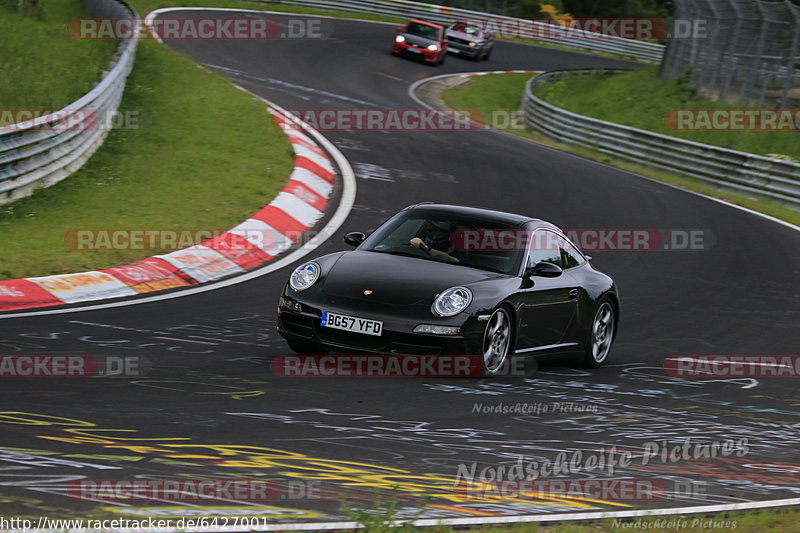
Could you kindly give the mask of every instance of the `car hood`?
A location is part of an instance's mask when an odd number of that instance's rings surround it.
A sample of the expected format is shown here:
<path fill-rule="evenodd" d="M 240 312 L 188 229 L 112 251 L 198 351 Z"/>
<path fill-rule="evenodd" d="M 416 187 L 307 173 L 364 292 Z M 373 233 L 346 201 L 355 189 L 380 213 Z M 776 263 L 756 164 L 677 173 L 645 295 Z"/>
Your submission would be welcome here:
<path fill-rule="evenodd" d="M 456 38 L 468 41 L 479 42 L 483 41 L 483 38 L 477 35 L 467 33 L 454 30 L 448 30 L 445 35 L 449 38 L 453 37 Z"/>
<path fill-rule="evenodd" d="M 416 35 L 403 32 L 402 36 L 403 35 L 405 39 L 405 43 L 424 48 L 432 44 L 436 44 L 438 47 L 438 40 L 430 39 Z"/>
<path fill-rule="evenodd" d="M 374 291 L 368 296 L 372 302 L 398 305 L 410 305 L 422 302 L 432 303 L 434 296 L 450 287 L 467 285 L 485 280 L 509 277 L 496 273 L 437 261 L 372 252 L 356 250 L 342 254 L 325 275 L 323 291 L 331 296 L 362 299 L 366 290 Z"/>

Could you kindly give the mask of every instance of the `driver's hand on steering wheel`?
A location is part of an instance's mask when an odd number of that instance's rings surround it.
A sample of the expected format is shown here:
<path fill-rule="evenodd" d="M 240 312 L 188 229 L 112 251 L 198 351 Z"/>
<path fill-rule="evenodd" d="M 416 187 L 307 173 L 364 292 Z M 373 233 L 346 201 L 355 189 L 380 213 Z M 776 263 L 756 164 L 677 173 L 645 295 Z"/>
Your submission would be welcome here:
<path fill-rule="evenodd" d="M 423 249 L 427 248 L 427 247 L 422 239 L 418 237 L 415 237 L 410 240 L 410 244 L 413 246 L 417 248 L 423 248 Z"/>

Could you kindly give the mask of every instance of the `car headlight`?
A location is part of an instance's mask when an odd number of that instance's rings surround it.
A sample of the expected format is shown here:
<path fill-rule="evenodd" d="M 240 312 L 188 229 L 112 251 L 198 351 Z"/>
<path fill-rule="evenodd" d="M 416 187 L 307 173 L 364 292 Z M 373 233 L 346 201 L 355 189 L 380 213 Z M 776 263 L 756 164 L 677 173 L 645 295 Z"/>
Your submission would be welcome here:
<path fill-rule="evenodd" d="M 472 47 L 476 46 L 476 43 L 474 42 L 469 42 L 469 46 Z"/>
<path fill-rule="evenodd" d="M 430 51 L 438 51 L 439 49 L 438 45 L 432 44 L 427 47 L 427 49 Z"/>
<path fill-rule="evenodd" d="M 289 284 L 292 289 L 296 291 L 302 291 L 312 286 L 318 279 L 321 269 L 317 263 L 313 262 L 308 262 L 296 268 L 292 273 L 290 277 Z"/>
<path fill-rule="evenodd" d="M 395 38 L 395 42 L 401 43 L 405 41 L 405 39 L 403 35 L 397 35 Z"/>
<path fill-rule="evenodd" d="M 472 292 L 468 289 L 464 287 L 453 287 L 444 291 L 437 297 L 432 306 L 432 312 L 439 316 L 453 316 L 461 312 L 467 308 L 471 302 L 472 298 Z"/>

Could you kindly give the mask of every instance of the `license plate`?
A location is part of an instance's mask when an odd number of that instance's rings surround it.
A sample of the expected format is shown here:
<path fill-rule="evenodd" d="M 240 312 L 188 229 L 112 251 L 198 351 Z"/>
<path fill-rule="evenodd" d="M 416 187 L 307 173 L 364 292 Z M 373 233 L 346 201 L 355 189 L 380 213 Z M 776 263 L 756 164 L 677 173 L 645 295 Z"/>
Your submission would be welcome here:
<path fill-rule="evenodd" d="M 448 48 L 448 52 L 456 53 L 460 53 L 460 50 L 459 50 L 455 48 Z"/>
<path fill-rule="evenodd" d="M 323 312 L 321 319 L 321 326 L 370 335 L 380 336 L 382 331 L 382 322 L 378 321 L 348 316 L 327 312 Z"/>
<path fill-rule="evenodd" d="M 419 49 L 414 48 L 412 47 L 408 47 L 407 50 L 414 53 L 421 53 L 423 52 Z"/>

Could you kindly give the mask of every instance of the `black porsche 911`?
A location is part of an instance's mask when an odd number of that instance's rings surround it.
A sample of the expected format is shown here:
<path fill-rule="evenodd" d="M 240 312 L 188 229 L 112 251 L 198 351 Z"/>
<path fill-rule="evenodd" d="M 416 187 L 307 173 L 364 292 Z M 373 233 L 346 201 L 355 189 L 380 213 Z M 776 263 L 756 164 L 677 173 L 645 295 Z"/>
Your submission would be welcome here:
<path fill-rule="evenodd" d="M 619 297 L 612 278 L 592 268 L 587 259 L 556 226 L 542 220 L 490 210 L 429 203 L 422 203 L 404 208 L 368 236 L 359 232 L 348 233 L 343 239 L 356 250 L 332 253 L 301 264 L 293 272 L 279 300 L 278 329 L 293 351 L 302 354 L 324 354 L 331 350 L 414 355 L 480 355 L 486 376 L 500 373 L 513 355 L 578 354 L 586 367 L 598 367 L 606 361 L 618 327 Z"/>

